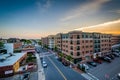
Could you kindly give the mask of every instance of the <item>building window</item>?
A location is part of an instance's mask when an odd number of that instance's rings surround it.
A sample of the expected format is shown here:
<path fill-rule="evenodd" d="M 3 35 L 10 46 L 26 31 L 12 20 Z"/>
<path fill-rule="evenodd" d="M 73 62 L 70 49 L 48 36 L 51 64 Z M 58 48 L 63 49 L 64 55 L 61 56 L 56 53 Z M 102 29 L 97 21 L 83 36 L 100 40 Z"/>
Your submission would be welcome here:
<path fill-rule="evenodd" d="M 80 39 L 80 37 L 81 36 L 77 35 L 77 39 Z"/>
<path fill-rule="evenodd" d="M 92 38 L 92 36 L 89 37 Z"/>
<path fill-rule="evenodd" d="M 73 46 L 71 46 L 71 50 L 73 50 Z"/>
<path fill-rule="evenodd" d="M 92 42 L 92 40 L 89 41 Z"/>
<path fill-rule="evenodd" d="M 69 53 L 72 55 L 73 55 L 73 52 Z"/>
<path fill-rule="evenodd" d="M 68 46 L 69 45 L 66 45 L 66 49 Z"/>
<path fill-rule="evenodd" d="M 77 52 L 77 56 L 80 56 L 80 52 Z"/>
<path fill-rule="evenodd" d="M 84 38 L 84 35 L 82 35 L 82 38 Z"/>
<path fill-rule="evenodd" d="M 86 40 L 86 43 L 88 43 L 88 40 Z"/>
<path fill-rule="evenodd" d="M 86 53 L 89 53 L 89 51 L 86 51 Z"/>
<path fill-rule="evenodd" d="M 90 45 L 91 48 L 94 46 Z"/>
<path fill-rule="evenodd" d="M 77 40 L 77 44 L 80 44 L 80 42 L 81 41 Z"/>
<path fill-rule="evenodd" d="M 90 50 L 91 53 L 94 51 Z"/>
<path fill-rule="evenodd" d="M 84 48 L 84 46 L 81 47 Z"/>
<path fill-rule="evenodd" d="M 88 38 L 88 35 L 86 35 L 86 38 Z"/>
<path fill-rule="evenodd" d="M 65 51 L 68 52 L 68 50 Z"/>
<path fill-rule="evenodd" d="M 71 36 L 70 39 L 73 39 L 73 36 Z"/>
<path fill-rule="evenodd" d="M 77 46 L 77 50 L 80 50 L 80 46 Z"/>
<path fill-rule="evenodd" d="M 84 40 L 81 42 L 84 43 Z"/>
<path fill-rule="evenodd" d="M 88 46 L 85 47 L 88 48 Z"/>
<path fill-rule="evenodd" d="M 73 41 L 70 41 L 70 44 L 73 44 Z"/>

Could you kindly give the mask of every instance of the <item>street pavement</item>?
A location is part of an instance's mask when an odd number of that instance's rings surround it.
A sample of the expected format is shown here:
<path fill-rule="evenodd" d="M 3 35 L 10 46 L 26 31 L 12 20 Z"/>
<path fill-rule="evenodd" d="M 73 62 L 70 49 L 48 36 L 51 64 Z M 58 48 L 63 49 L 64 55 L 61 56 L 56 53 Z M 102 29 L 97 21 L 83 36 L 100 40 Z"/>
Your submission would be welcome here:
<path fill-rule="evenodd" d="M 87 73 L 83 73 L 81 74 L 68 67 L 65 66 L 60 62 L 56 59 L 55 60 L 55 56 L 56 55 L 52 54 L 44 49 L 44 50 L 40 47 L 39 46 L 39 51 L 40 51 L 39 55 L 42 57 L 44 57 L 44 60 L 47 62 L 48 66 L 47 68 L 44 68 L 45 80 L 118 80 L 116 76 L 118 72 L 119 74 L 120 70 L 120 57 L 118 58 L 114 58 L 116 59 L 112 60 L 112 63 L 102 62 L 104 63 L 100 64 L 96 67 L 91 67 L 90 65 L 90 70 L 87 71 Z"/>
<path fill-rule="evenodd" d="M 81 75 L 81 74 L 75 71 L 69 67 L 64 66 L 63 64 L 56 59 L 54 55 L 52 55 L 50 56 L 44 57 L 44 60 L 48 63 L 48 67 L 44 69 L 44 73 L 45 73 L 46 80 L 88 80 L 86 79 L 82 76 Z"/>
<path fill-rule="evenodd" d="M 120 56 L 118 59 L 117 56 L 114 60 L 113 59 L 111 63 L 103 62 L 104 63 L 100 64 L 96 67 L 92 68 L 89 70 L 88 69 L 88 73 L 92 74 L 93 75 L 99 79 L 100 80 L 118 80 L 116 75 L 118 74 L 116 73 L 120 73 Z"/>

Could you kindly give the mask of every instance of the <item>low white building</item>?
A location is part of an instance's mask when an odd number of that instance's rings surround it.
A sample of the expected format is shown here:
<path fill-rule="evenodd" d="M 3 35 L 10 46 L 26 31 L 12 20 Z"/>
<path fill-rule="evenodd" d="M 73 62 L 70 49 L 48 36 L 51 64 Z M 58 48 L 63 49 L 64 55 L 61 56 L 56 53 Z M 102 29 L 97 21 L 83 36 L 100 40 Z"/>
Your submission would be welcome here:
<path fill-rule="evenodd" d="M 12 43 L 6 43 L 4 44 L 6 51 L 7 49 L 7 53 L 13 53 L 14 49 L 14 44 Z"/>

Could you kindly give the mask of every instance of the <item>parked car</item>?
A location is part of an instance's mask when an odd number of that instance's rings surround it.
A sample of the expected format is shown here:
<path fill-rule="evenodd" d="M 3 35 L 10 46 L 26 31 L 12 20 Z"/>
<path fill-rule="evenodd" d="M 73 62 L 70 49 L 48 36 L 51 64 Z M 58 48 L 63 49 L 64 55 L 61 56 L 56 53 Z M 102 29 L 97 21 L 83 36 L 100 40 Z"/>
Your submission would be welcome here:
<path fill-rule="evenodd" d="M 111 63 L 111 58 L 105 56 L 103 57 L 99 57 L 99 59 L 100 59 L 107 62 Z"/>
<path fill-rule="evenodd" d="M 106 61 L 110 63 L 111 63 L 111 58 L 107 57 L 104 57 L 104 61 Z"/>
<path fill-rule="evenodd" d="M 61 63 L 65 66 L 69 66 L 69 63 L 67 62 L 63 62 Z"/>
<path fill-rule="evenodd" d="M 101 65 L 102 62 L 103 61 L 97 58 L 92 60 L 95 61 L 93 62 L 100 63 Z"/>
<path fill-rule="evenodd" d="M 109 55 L 105 55 L 108 57 L 112 59 L 114 59 L 114 55 L 110 54 Z"/>
<path fill-rule="evenodd" d="M 120 55 L 118 53 L 114 52 L 112 54 L 116 57 L 120 57 Z"/>
<path fill-rule="evenodd" d="M 48 66 L 46 62 L 44 60 L 42 63 L 43 68 L 46 68 Z"/>
<path fill-rule="evenodd" d="M 107 55 L 104 57 L 107 57 L 111 59 L 112 59 L 111 56 Z"/>
<path fill-rule="evenodd" d="M 96 63 L 92 61 L 88 61 L 87 63 L 95 67 L 98 65 Z"/>
<path fill-rule="evenodd" d="M 62 64 L 66 66 L 69 66 L 70 64 L 70 62 L 69 62 L 64 59 L 62 59 Z"/>
<path fill-rule="evenodd" d="M 120 73 L 118 73 L 117 76 L 120 80 Z"/>
<path fill-rule="evenodd" d="M 85 67 L 85 70 L 89 70 L 89 66 L 85 64 L 80 64 L 81 69 L 83 67 Z"/>
<path fill-rule="evenodd" d="M 118 54 L 120 55 L 120 51 Z"/>

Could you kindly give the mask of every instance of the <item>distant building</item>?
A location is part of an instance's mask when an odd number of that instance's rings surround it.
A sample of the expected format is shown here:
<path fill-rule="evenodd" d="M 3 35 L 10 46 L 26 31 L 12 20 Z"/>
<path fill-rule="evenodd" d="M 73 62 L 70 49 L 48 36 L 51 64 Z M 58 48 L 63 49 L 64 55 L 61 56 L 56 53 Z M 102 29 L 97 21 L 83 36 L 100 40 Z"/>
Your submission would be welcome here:
<path fill-rule="evenodd" d="M 35 45 L 23 45 L 22 48 L 22 52 L 27 52 L 27 53 L 31 52 L 35 53 Z"/>
<path fill-rule="evenodd" d="M 48 37 L 45 37 L 41 38 L 42 45 L 43 47 L 48 46 Z"/>
<path fill-rule="evenodd" d="M 41 38 L 42 45 L 45 47 L 47 47 L 52 50 L 55 48 L 55 35 L 50 35 L 47 37 Z"/>
<path fill-rule="evenodd" d="M 7 41 L 7 43 L 13 43 L 20 42 L 20 39 L 18 38 L 9 38 Z"/>
<path fill-rule="evenodd" d="M 22 47 L 22 42 L 16 42 L 14 43 L 6 43 L 4 44 L 5 48 L 5 50 L 6 48 L 8 53 L 13 53 L 14 51 L 14 50 L 23 48 Z"/>
<path fill-rule="evenodd" d="M 48 46 L 52 51 L 55 47 L 55 36 L 54 35 L 50 35 L 49 37 L 48 35 Z"/>
<path fill-rule="evenodd" d="M 120 35 L 112 35 L 111 41 L 112 43 L 112 45 L 120 44 Z"/>
<path fill-rule="evenodd" d="M 56 33 L 56 39 L 55 37 L 56 41 L 55 39 L 55 44 L 58 50 L 58 52 L 62 52 L 62 33 L 58 33 L 57 35 Z"/>
<path fill-rule="evenodd" d="M 22 42 L 15 42 L 17 43 L 13 43 L 13 45 L 14 49 L 18 49 L 22 47 Z"/>

